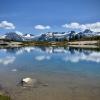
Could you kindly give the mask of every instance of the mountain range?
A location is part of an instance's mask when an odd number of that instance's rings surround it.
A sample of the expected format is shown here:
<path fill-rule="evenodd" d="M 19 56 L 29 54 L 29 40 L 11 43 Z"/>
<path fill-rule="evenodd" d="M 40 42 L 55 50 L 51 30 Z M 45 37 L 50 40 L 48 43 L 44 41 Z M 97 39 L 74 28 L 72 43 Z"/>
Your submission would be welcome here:
<path fill-rule="evenodd" d="M 79 39 L 85 37 L 87 37 L 100 36 L 100 32 L 94 32 L 89 29 L 87 29 L 81 32 L 78 32 L 78 33 L 74 31 L 66 32 L 49 32 L 37 35 L 29 34 L 20 34 L 16 32 L 11 32 L 7 33 L 4 35 L 0 36 L 0 39 L 5 39 L 17 41 L 62 41 L 67 40 L 68 41 L 72 39 Z"/>

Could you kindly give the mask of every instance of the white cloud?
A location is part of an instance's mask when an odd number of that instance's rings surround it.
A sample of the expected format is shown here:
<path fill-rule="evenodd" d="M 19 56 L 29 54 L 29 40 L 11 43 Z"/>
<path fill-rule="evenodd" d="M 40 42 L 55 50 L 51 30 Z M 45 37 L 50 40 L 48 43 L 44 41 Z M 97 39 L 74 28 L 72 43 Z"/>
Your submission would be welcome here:
<path fill-rule="evenodd" d="M 50 60 L 50 56 L 46 56 L 42 55 L 44 56 L 38 56 L 34 58 L 38 61 L 49 60 Z"/>
<path fill-rule="evenodd" d="M 8 57 L 0 58 L 0 64 L 7 65 L 13 63 L 15 61 L 15 57 L 13 56 L 6 56 Z"/>
<path fill-rule="evenodd" d="M 37 25 L 33 28 L 41 30 L 50 29 L 51 27 L 47 25 L 48 26 L 41 25 Z"/>
<path fill-rule="evenodd" d="M 100 22 L 93 23 L 87 24 L 80 24 L 76 22 L 68 24 L 65 24 L 61 26 L 65 28 L 76 29 L 85 30 L 86 29 L 90 29 L 95 32 L 100 32 Z"/>
<path fill-rule="evenodd" d="M 0 26 L 0 28 L 9 29 L 15 29 L 15 28 L 14 24 L 7 21 L 1 21 Z"/>
<path fill-rule="evenodd" d="M 79 25 L 80 27 L 79 23 L 75 23 L 77 22 L 73 23 L 62 25 L 62 27 L 67 28 L 75 29 L 79 29 Z"/>

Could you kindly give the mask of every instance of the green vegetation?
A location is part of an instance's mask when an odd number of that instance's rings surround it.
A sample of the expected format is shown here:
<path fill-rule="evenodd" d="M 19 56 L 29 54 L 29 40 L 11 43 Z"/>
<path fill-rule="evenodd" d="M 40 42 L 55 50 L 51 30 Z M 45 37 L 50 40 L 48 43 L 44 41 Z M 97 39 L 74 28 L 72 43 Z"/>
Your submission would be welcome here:
<path fill-rule="evenodd" d="M 9 96 L 1 95 L 0 96 L 0 100 L 11 100 Z"/>

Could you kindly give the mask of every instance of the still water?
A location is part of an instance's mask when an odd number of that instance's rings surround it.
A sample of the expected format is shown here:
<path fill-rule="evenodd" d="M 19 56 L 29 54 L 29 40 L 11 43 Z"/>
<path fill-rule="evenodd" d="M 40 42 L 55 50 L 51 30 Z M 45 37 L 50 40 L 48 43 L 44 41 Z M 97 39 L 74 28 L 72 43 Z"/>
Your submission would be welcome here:
<path fill-rule="evenodd" d="M 98 49 L 87 49 L 68 47 L 52 47 L 36 46 L 38 47 L 33 46 L 35 47 L 31 47 L 11 48 L 6 48 L 0 49 L 0 83 L 11 96 L 14 100 L 64 100 L 100 100 L 100 50 Z M 17 84 L 22 77 L 28 77 L 35 78 L 47 83 L 49 85 L 46 87 L 41 87 L 29 89 L 24 89 L 20 87 L 17 86 Z"/>

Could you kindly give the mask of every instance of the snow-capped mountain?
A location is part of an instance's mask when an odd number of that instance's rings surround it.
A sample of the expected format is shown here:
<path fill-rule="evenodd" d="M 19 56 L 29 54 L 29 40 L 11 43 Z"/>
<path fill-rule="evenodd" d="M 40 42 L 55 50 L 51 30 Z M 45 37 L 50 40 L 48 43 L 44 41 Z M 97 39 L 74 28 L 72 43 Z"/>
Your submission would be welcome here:
<path fill-rule="evenodd" d="M 69 34 L 65 32 L 54 32 L 48 33 L 50 32 L 46 33 L 46 37 L 51 37 L 51 38 L 55 37 L 56 38 L 64 38 Z"/>
<path fill-rule="evenodd" d="M 29 38 L 33 37 L 35 35 L 31 34 L 23 34 L 24 37 Z"/>
<path fill-rule="evenodd" d="M 61 32 L 47 32 L 49 33 L 42 34 L 40 38 L 39 39 L 39 40 L 44 41 L 44 40 L 47 41 L 53 41 L 58 40 L 56 41 L 61 41 L 65 39 L 67 39 L 67 34 L 69 33 Z"/>
<path fill-rule="evenodd" d="M 11 32 L 4 34 L 6 35 L 0 36 L 0 39 L 5 39 L 3 38 L 16 41 L 63 41 L 73 39 L 77 39 L 75 38 L 79 39 L 83 37 L 89 37 L 96 36 L 100 36 L 100 32 L 94 32 L 88 29 L 85 30 L 81 32 L 77 33 L 75 31 L 67 32 L 49 32 L 37 35 L 29 34 L 22 34 L 21 32 L 21 34 L 18 32 Z"/>
<path fill-rule="evenodd" d="M 22 36 L 14 32 L 8 32 L 10 33 L 6 33 L 5 36 L 6 34 L 5 39 L 17 41 L 23 41 L 23 40 Z"/>
<path fill-rule="evenodd" d="M 92 36 L 96 33 L 90 30 L 91 29 L 87 29 L 83 31 L 83 34 L 86 36 Z"/>
<path fill-rule="evenodd" d="M 40 35 L 27 34 L 20 34 L 16 32 L 8 32 L 10 33 L 6 33 L 5 35 L 0 36 L 0 37 L 4 37 L 4 39 L 12 40 L 17 41 L 32 41 L 35 40 L 33 41 L 40 40 L 38 39 L 42 36 Z"/>
<path fill-rule="evenodd" d="M 24 34 L 22 35 L 23 41 L 29 41 L 33 39 L 34 37 L 34 35 L 30 34 Z"/>

